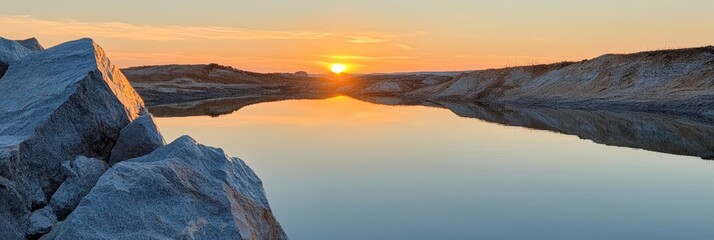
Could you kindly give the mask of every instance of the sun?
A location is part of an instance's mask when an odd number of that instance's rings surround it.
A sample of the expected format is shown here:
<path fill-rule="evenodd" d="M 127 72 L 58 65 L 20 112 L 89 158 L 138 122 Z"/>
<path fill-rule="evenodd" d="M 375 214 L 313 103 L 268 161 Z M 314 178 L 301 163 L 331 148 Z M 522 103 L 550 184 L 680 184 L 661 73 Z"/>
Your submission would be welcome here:
<path fill-rule="evenodd" d="M 338 74 L 342 73 L 343 72 L 347 69 L 347 66 L 343 64 L 335 63 L 336 64 L 332 64 L 330 69 L 333 73 Z"/>

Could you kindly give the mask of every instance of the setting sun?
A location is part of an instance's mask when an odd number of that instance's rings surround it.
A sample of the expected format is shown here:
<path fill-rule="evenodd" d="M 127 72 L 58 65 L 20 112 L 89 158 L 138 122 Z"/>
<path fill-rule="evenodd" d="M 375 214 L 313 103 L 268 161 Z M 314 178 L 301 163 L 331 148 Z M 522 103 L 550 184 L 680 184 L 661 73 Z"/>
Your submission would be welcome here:
<path fill-rule="evenodd" d="M 342 73 L 343 72 L 347 69 L 347 66 L 343 64 L 335 63 L 337 64 L 332 64 L 331 68 L 330 69 L 333 73 L 338 74 Z"/>

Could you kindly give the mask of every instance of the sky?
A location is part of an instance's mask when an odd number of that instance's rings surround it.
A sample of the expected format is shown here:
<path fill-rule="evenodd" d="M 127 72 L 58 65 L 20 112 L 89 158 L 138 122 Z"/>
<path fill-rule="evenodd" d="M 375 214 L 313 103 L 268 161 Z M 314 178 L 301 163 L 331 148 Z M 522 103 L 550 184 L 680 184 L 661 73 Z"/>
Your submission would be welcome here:
<path fill-rule="evenodd" d="M 91 37 L 104 48 L 113 63 L 121 67 L 163 64 L 195 64 L 216 63 L 250 71 L 265 72 L 292 72 L 304 70 L 313 73 L 327 72 L 331 63 L 344 63 L 352 73 L 471 70 L 588 59 L 607 53 L 624 53 L 651 50 L 714 45 L 714 1 L 702 0 L 618 0 L 581 1 L 563 0 L 523 1 L 462 1 L 452 0 L 430 1 L 415 0 L 409 1 L 324 1 L 314 0 L 292 1 L 229 1 L 133 0 L 111 1 L 67 0 L 61 1 L 39 0 L 35 1 L 7 1 L 0 9 L 0 36 L 12 39 L 36 37 L 47 47 L 82 37 Z"/>

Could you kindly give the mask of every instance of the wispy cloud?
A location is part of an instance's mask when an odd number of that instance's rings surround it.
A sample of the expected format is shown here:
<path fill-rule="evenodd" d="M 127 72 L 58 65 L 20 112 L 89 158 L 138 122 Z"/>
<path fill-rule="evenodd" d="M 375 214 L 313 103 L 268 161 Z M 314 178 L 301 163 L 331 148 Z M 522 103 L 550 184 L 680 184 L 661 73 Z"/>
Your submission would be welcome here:
<path fill-rule="evenodd" d="M 412 59 L 416 57 L 411 56 L 370 56 L 348 55 L 335 55 L 333 56 L 327 56 L 328 58 L 338 60 L 395 60 Z"/>
<path fill-rule="evenodd" d="M 416 48 L 410 45 L 406 44 L 395 44 L 393 45 L 403 50 L 415 50 Z"/>
<path fill-rule="evenodd" d="M 203 27 L 168 25 L 138 25 L 122 22 L 84 22 L 70 19 L 56 20 L 39 19 L 29 16 L 2 16 L 0 20 L 0 29 L 4 29 L 8 26 L 19 26 L 22 31 L 31 32 L 39 32 L 50 35 L 76 35 L 134 40 L 142 40 L 165 41 L 198 39 L 221 40 L 285 40 L 318 39 L 332 35 L 329 33 L 303 30 L 271 31 L 229 27 Z"/>
<path fill-rule="evenodd" d="M 380 43 L 385 42 L 388 40 L 386 38 L 382 38 L 369 36 L 352 36 L 348 37 L 351 38 L 346 42 L 353 43 L 361 44 L 374 43 Z"/>

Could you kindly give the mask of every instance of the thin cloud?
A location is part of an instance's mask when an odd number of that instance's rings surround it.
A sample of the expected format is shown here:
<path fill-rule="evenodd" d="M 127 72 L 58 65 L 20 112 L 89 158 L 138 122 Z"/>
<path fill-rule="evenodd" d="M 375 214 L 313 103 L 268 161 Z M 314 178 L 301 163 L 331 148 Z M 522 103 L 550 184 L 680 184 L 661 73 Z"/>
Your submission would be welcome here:
<path fill-rule="evenodd" d="M 373 37 L 369 36 L 351 36 L 349 37 L 350 39 L 346 41 L 350 43 L 362 44 L 375 43 L 380 43 L 385 42 L 388 40 L 384 38 Z"/>
<path fill-rule="evenodd" d="M 333 56 L 326 56 L 332 59 L 341 60 L 395 60 L 408 59 L 412 59 L 416 57 L 411 56 L 378 56 L 374 57 L 370 56 L 348 55 L 335 55 Z"/>
<path fill-rule="evenodd" d="M 12 31 L 7 26 L 17 26 L 16 31 L 29 32 L 39 32 L 50 35 L 75 35 L 135 40 L 170 41 L 197 39 L 220 40 L 306 40 L 323 38 L 331 35 L 330 33 L 298 30 L 286 31 L 269 31 L 227 27 L 200 27 L 169 25 L 137 25 L 121 22 L 84 22 L 70 19 L 56 20 L 37 19 L 30 16 L 5 16 L 0 18 L 0 28 L 3 32 Z"/>
<path fill-rule="evenodd" d="M 403 50 L 415 50 L 416 48 L 410 45 L 406 44 L 395 44 L 393 45 Z"/>

